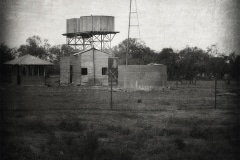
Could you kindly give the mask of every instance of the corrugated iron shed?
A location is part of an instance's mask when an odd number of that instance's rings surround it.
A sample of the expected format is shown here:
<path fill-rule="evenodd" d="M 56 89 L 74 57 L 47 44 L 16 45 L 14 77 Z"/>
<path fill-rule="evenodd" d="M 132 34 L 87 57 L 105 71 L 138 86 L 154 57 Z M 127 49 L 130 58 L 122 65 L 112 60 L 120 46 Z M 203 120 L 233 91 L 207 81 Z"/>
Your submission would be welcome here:
<path fill-rule="evenodd" d="M 25 55 L 21 57 L 15 59 L 4 63 L 4 64 L 13 65 L 52 65 L 54 64 L 47 61 L 41 59 L 37 57 L 27 54 L 28 55 Z"/>

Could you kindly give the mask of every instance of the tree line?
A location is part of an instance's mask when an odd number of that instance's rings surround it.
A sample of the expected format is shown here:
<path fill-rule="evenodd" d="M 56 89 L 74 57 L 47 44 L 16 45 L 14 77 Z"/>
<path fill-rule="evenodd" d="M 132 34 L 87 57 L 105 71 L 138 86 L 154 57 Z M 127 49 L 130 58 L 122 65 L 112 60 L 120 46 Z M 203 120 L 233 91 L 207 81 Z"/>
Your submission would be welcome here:
<path fill-rule="evenodd" d="M 73 48 L 69 47 L 65 44 L 61 45 L 55 45 L 51 46 L 47 39 L 42 39 L 38 36 L 31 36 L 33 37 L 29 37 L 26 41 L 26 44 L 20 45 L 19 48 L 9 48 L 6 44 L 2 43 L 0 45 L 0 61 L 1 64 L 0 69 L 2 75 L 6 74 L 4 69 L 5 65 L 3 65 L 4 62 L 29 54 L 48 61 L 53 63 L 55 65 L 54 66 L 50 68 L 49 72 L 53 74 L 59 74 L 59 69 L 60 55 L 66 54 L 69 51 L 73 51 Z"/>
<path fill-rule="evenodd" d="M 175 51 L 171 48 L 164 48 L 159 52 L 154 51 L 145 45 L 145 43 L 140 41 L 136 39 L 129 39 L 129 46 L 128 65 L 136 65 L 140 64 L 144 65 L 152 63 L 163 64 L 167 66 L 168 80 L 179 80 L 183 79 L 187 80 L 198 79 L 211 79 L 216 77 L 220 79 L 227 75 L 231 77 L 239 82 L 240 74 L 240 55 L 233 53 L 226 55 L 222 53 L 218 53 L 216 45 L 209 46 L 206 50 L 196 47 L 191 47 L 187 46 L 183 49 L 179 51 Z M 119 57 L 119 64 L 125 64 L 126 60 L 126 55 L 127 39 L 126 39 L 112 49 L 112 51 L 116 57 Z"/>
<path fill-rule="evenodd" d="M 228 75 L 239 82 L 240 76 L 240 55 L 233 53 L 226 55 L 222 53 L 218 53 L 215 45 L 210 46 L 206 50 L 196 47 L 191 47 L 187 46 L 183 49 L 179 51 L 176 51 L 171 48 L 164 48 L 159 52 L 154 51 L 145 45 L 145 43 L 134 38 L 129 38 L 129 44 L 128 65 L 144 65 L 152 63 L 163 64 L 167 66 L 168 80 L 181 80 L 179 79 L 191 80 L 195 78 L 202 79 L 210 79 L 214 77 L 222 78 L 226 75 Z M 38 36 L 32 36 L 27 39 L 25 44 L 22 45 L 18 48 L 10 48 L 2 42 L 0 46 L 1 73 L 4 72 L 3 63 L 12 59 L 28 54 L 38 57 L 42 59 L 47 60 L 55 64 L 52 70 L 52 74 L 59 74 L 59 67 L 60 55 L 65 54 L 74 50 L 74 49 L 64 44 L 51 46 L 47 39 L 42 39 Z M 127 39 L 122 41 L 122 42 L 115 46 L 110 50 L 115 56 L 119 58 L 119 64 L 124 65 L 126 61 Z"/>

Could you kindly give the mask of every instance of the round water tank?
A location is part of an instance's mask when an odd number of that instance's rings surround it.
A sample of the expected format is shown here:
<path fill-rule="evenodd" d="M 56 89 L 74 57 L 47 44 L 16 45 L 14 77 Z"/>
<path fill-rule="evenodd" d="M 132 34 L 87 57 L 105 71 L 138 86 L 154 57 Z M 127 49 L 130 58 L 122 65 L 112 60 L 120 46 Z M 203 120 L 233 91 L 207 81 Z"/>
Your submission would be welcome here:
<path fill-rule="evenodd" d="M 80 25 L 80 18 L 73 18 L 71 19 L 67 19 L 66 33 L 74 33 L 79 32 L 80 28 L 79 29 Z"/>
<path fill-rule="evenodd" d="M 84 16 L 80 17 L 80 23 L 79 32 L 95 31 L 104 32 L 113 32 L 114 30 L 114 17 L 112 16 Z"/>

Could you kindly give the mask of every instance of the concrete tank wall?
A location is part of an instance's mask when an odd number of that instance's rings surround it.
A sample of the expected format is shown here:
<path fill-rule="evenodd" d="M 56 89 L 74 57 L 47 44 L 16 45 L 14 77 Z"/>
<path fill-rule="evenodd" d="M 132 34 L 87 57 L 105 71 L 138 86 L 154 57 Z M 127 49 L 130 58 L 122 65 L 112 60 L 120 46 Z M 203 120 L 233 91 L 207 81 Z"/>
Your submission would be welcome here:
<path fill-rule="evenodd" d="M 126 66 L 121 65 L 119 66 L 118 67 L 118 82 L 119 86 L 126 89 L 145 90 L 155 90 L 161 89 L 166 86 L 167 78 L 166 66 L 164 65 L 130 65 Z"/>

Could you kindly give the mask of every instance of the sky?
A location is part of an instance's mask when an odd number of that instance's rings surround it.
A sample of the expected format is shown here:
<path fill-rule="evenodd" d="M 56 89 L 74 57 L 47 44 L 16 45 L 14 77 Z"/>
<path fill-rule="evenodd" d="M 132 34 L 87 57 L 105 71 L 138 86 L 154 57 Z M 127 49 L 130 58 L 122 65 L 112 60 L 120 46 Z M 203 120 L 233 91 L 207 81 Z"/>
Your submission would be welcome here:
<path fill-rule="evenodd" d="M 193 47 L 197 46 L 205 50 L 208 47 L 216 44 L 219 52 L 227 54 L 234 52 L 240 55 L 240 0 L 132 0 L 132 10 L 135 11 L 135 2 L 137 2 L 137 10 L 140 28 L 140 37 L 137 27 L 130 27 L 130 37 L 135 38 L 139 38 L 150 48 L 158 52 L 165 48 L 170 47 L 176 50 L 180 50 L 188 46 Z M 81 16 L 100 15 L 115 16 L 115 31 L 120 31 L 113 40 L 112 45 L 116 45 L 127 38 L 129 9 L 130 0 L 41 0 L 0 0 L 0 42 L 3 42 L 10 47 L 18 47 L 22 44 L 26 44 L 26 39 L 34 35 L 38 35 L 43 39 L 48 39 L 51 45 L 66 44 L 66 38 L 61 34 L 66 33 L 66 19 L 77 18 Z M 132 14 L 132 24 L 136 23 L 136 14 Z"/>

